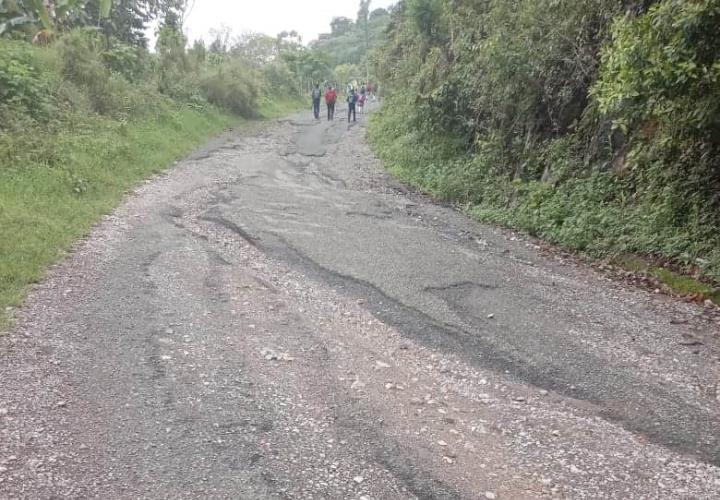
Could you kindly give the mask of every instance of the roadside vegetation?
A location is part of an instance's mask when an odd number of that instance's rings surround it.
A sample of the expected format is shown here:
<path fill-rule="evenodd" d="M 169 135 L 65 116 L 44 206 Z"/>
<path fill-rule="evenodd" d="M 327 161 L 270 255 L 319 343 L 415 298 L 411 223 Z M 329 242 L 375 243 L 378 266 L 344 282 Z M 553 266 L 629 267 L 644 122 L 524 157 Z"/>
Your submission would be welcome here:
<path fill-rule="evenodd" d="M 386 30 L 390 22 L 391 14 L 389 10 L 382 8 L 372 9 L 370 0 L 360 0 L 358 14 L 355 20 L 345 17 L 334 17 L 330 25 L 331 31 L 322 35 L 309 45 L 332 69 L 332 78 L 342 85 L 357 80 L 359 83 L 368 79 L 370 70 L 370 55 L 384 39 Z"/>
<path fill-rule="evenodd" d="M 385 41 L 375 54 L 373 70 L 392 95 L 372 121 L 370 136 L 376 152 L 400 178 L 439 198 L 456 202 L 478 219 L 517 228 L 592 257 L 647 256 L 712 284 L 720 282 L 720 35 L 720 0 L 525 0 L 521 1 L 403 0 L 395 7 Z M 706 296 L 717 296 L 711 285 L 702 288 Z"/>
<path fill-rule="evenodd" d="M 46 269 L 141 180 L 168 167 L 212 135 L 249 119 L 283 115 L 303 104 L 298 83 L 309 79 L 307 68 L 289 65 L 308 51 L 288 34 L 281 34 L 261 51 L 253 49 L 267 38 L 260 34 L 230 38 L 207 45 L 201 41 L 189 43 L 181 32 L 184 3 L 173 0 L 59 1 L 0 0 L 0 327 L 8 322 L 11 308 L 19 304 L 28 285 L 39 280 Z M 158 24 L 155 51 L 149 50 L 146 36 L 148 23 Z"/>

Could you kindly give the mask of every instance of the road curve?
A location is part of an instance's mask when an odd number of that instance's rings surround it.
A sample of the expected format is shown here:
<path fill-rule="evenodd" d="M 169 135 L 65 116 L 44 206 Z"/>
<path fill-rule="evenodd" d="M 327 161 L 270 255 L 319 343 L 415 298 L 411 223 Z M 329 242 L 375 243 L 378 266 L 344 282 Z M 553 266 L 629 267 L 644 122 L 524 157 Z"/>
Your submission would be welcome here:
<path fill-rule="evenodd" d="M 33 290 L 12 331 L 0 338 L 0 498 L 323 498 L 332 499 L 717 498 L 720 482 L 719 325 L 699 307 L 623 286 L 576 262 L 543 251 L 531 240 L 471 221 L 454 210 L 407 191 L 384 172 L 365 143 L 365 116 L 357 123 L 315 121 L 303 116 L 227 133 L 177 165 L 172 171 L 141 186 Z"/>

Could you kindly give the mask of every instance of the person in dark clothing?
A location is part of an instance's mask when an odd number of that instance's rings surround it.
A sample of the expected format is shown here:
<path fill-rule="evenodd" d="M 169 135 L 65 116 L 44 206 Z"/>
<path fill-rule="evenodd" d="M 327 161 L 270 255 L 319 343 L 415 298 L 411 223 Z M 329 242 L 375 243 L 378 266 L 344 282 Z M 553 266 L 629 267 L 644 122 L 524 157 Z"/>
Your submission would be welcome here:
<path fill-rule="evenodd" d="M 315 119 L 320 119 L 320 102 L 322 95 L 321 91 L 318 84 L 316 84 L 312 92 L 312 106 Z"/>
<path fill-rule="evenodd" d="M 348 108 L 348 123 L 352 114 L 353 123 L 356 121 L 356 105 L 358 97 L 354 89 L 351 89 L 350 93 L 347 98 Z"/>
<path fill-rule="evenodd" d="M 337 97 L 337 94 L 334 88 L 330 86 L 325 93 L 325 100 L 327 108 L 328 116 L 328 121 L 334 120 L 334 113 L 335 105 Z"/>

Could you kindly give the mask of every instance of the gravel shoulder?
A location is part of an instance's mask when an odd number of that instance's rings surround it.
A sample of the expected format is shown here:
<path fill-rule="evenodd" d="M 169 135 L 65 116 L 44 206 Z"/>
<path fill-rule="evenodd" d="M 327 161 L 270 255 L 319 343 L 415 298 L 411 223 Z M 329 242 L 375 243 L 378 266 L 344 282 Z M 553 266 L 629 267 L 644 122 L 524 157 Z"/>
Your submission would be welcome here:
<path fill-rule="evenodd" d="M 719 326 L 702 308 L 613 282 L 587 266 L 542 251 L 533 241 L 476 222 L 404 189 L 385 173 L 364 142 L 364 123 L 316 122 L 302 116 L 223 135 L 167 173 L 142 185 L 32 291 L 12 331 L 0 338 L 0 498 L 343 498 L 354 499 L 451 498 L 716 498 L 720 487 Z"/>

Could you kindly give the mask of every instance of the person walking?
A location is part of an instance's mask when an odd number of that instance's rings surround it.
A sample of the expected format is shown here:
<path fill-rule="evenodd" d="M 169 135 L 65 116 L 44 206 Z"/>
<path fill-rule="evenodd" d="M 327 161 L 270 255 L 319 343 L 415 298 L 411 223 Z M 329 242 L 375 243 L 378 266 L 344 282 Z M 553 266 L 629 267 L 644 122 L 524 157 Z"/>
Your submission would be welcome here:
<path fill-rule="evenodd" d="M 364 115 L 364 105 L 366 101 L 366 94 L 360 93 L 357 100 L 356 109 L 358 109 L 359 110 L 361 115 Z"/>
<path fill-rule="evenodd" d="M 321 91 L 318 84 L 316 84 L 312 92 L 312 106 L 315 119 L 320 119 L 320 102 L 322 95 Z"/>
<path fill-rule="evenodd" d="M 350 122 L 351 115 L 354 123 L 356 120 L 356 105 L 358 98 L 357 94 L 353 88 L 347 98 L 348 108 L 348 122 Z"/>
<path fill-rule="evenodd" d="M 328 87 L 325 93 L 325 100 L 327 108 L 328 116 L 328 121 L 334 120 L 334 115 L 335 105 L 337 97 L 337 94 L 335 90 L 332 85 Z"/>
<path fill-rule="evenodd" d="M 372 102 L 375 102 L 376 98 L 375 91 L 375 87 L 370 81 L 367 85 L 368 96 L 368 100 Z"/>

